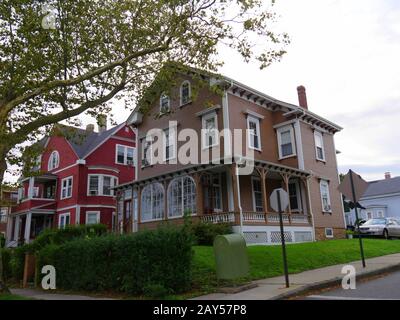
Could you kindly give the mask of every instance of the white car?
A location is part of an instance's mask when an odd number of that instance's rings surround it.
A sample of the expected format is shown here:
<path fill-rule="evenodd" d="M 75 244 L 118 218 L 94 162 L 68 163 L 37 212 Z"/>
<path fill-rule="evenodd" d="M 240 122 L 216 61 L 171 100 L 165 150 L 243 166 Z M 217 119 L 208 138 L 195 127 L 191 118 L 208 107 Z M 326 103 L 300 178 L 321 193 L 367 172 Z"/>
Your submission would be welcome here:
<path fill-rule="evenodd" d="M 375 218 L 367 221 L 359 227 L 359 231 L 361 235 L 377 236 L 381 236 L 385 238 L 385 239 L 389 239 L 393 237 L 400 237 L 400 220 L 396 218 Z"/>

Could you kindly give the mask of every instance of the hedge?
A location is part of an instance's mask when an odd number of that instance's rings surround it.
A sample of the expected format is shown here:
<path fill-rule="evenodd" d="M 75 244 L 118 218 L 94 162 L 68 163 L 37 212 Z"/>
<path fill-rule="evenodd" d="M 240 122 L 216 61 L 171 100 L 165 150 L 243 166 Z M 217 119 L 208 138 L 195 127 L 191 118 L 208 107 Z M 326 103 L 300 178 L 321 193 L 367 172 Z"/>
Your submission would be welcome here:
<path fill-rule="evenodd" d="M 12 276 L 12 272 L 10 263 L 11 257 L 11 250 L 7 249 L 2 249 L 0 248 L 2 254 L 1 254 L 3 265 L 3 274 L 5 279 L 7 279 L 11 277 Z"/>
<path fill-rule="evenodd" d="M 25 254 L 38 252 L 42 249 L 49 245 L 60 245 L 78 238 L 83 238 L 87 239 L 105 235 L 107 232 L 107 226 L 100 224 L 96 224 L 94 225 L 70 225 L 63 229 L 46 229 L 30 244 L 25 245 L 12 249 L 9 263 L 11 270 L 11 276 L 16 280 L 22 280 L 25 261 Z"/>
<path fill-rule="evenodd" d="M 195 238 L 196 243 L 199 245 L 212 246 L 215 238 L 217 235 L 232 234 L 232 226 L 229 224 L 221 224 L 203 223 L 202 222 L 191 225 L 191 229 L 193 234 Z"/>
<path fill-rule="evenodd" d="M 39 268 L 47 264 L 55 266 L 57 273 L 57 287 L 69 290 L 91 290 L 95 291 L 110 290 L 120 291 L 131 294 L 150 294 L 149 291 L 177 293 L 190 289 L 192 276 L 191 267 L 193 254 L 192 249 L 192 236 L 185 228 L 165 227 L 154 231 L 144 231 L 131 235 L 118 236 L 112 235 L 90 239 L 77 239 L 61 245 L 48 245 L 37 253 L 38 264 Z"/>

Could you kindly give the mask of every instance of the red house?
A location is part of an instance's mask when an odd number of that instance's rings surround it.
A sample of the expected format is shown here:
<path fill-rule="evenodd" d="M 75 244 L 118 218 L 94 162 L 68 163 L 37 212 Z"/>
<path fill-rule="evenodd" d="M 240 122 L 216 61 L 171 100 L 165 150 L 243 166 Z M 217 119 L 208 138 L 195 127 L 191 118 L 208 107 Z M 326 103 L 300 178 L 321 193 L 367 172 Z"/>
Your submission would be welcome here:
<path fill-rule="evenodd" d="M 107 130 L 105 118 L 100 118 L 98 132 L 94 132 L 94 125 L 88 125 L 86 130 L 62 125 L 56 125 L 51 135 L 40 142 L 43 151 L 38 160 L 37 170 L 41 173 L 32 177 L 21 177 L 20 182 L 21 186 L 18 191 L 18 205 L 14 207 L 8 223 L 10 232 L 7 236 L 8 246 L 15 246 L 21 243 L 28 243 L 38 235 L 43 229 L 53 227 L 62 228 L 69 224 L 88 224 L 101 223 L 107 225 L 110 230 L 115 230 L 118 222 L 116 214 L 116 202 L 113 187 L 121 183 L 131 181 L 135 178 L 136 138 L 134 129 L 124 123 Z"/>

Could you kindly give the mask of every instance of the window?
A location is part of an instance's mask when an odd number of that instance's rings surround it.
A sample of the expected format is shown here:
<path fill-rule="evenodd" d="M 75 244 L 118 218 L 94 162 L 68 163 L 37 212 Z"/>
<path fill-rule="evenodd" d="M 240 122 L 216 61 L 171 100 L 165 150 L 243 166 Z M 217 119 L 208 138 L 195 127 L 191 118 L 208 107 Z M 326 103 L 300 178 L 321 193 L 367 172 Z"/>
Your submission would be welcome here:
<path fill-rule="evenodd" d="M 141 221 L 161 220 L 164 215 L 164 190 L 163 186 L 159 183 L 148 184 L 142 191 L 141 200 Z"/>
<path fill-rule="evenodd" d="M 301 209 L 301 194 L 300 187 L 297 181 L 296 181 L 289 183 L 289 195 L 290 205 L 291 211 L 295 212 L 296 211 L 300 211 Z"/>
<path fill-rule="evenodd" d="M 203 185 L 208 186 L 204 190 L 205 206 L 205 210 L 210 212 L 218 212 L 222 211 L 222 202 L 221 175 L 219 174 L 211 174 L 203 176 Z"/>
<path fill-rule="evenodd" d="M 53 151 L 50 156 L 49 158 L 48 167 L 48 171 L 54 170 L 55 169 L 59 167 L 59 153 L 57 151 Z"/>
<path fill-rule="evenodd" d="M 213 147 L 218 145 L 218 138 L 217 121 L 217 117 L 216 113 L 211 113 L 204 116 L 203 115 L 202 122 L 202 132 L 203 148 L 208 148 Z"/>
<path fill-rule="evenodd" d="M 315 131 L 314 134 L 315 141 L 316 155 L 317 160 L 324 161 L 325 161 L 325 154 L 324 149 L 323 136 L 321 132 L 317 131 Z"/>
<path fill-rule="evenodd" d="M 87 211 L 86 214 L 86 224 L 96 224 L 100 223 L 100 212 L 98 211 Z"/>
<path fill-rule="evenodd" d="M 382 210 L 378 210 L 380 211 L 377 211 L 377 217 L 380 218 L 384 218 L 384 212 Z"/>
<path fill-rule="evenodd" d="M 116 162 L 117 164 L 128 165 L 133 165 L 134 163 L 134 148 L 132 147 L 121 145 L 116 144 Z"/>
<path fill-rule="evenodd" d="M 256 177 L 252 177 L 253 205 L 253 210 L 257 212 L 262 212 L 264 211 L 263 204 L 263 196 L 262 192 L 261 179 Z"/>
<path fill-rule="evenodd" d="M 191 177 L 186 176 L 184 177 L 177 178 L 170 182 L 168 189 L 168 217 L 182 217 L 185 213 L 196 214 L 196 188 L 195 183 Z"/>
<path fill-rule="evenodd" d="M 142 161 L 142 167 L 150 166 L 152 162 L 152 141 L 150 141 L 146 138 L 145 137 L 142 141 L 143 148 Z"/>
<path fill-rule="evenodd" d="M 181 106 L 186 104 L 190 102 L 191 98 L 191 89 L 190 82 L 188 81 L 184 81 L 181 86 L 180 91 L 180 104 Z"/>
<path fill-rule="evenodd" d="M 295 149 L 295 145 L 294 132 L 293 128 L 290 126 L 291 127 L 287 127 L 279 128 L 277 131 L 278 142 L 279 152 L 279 156 L 282 160 L 282 158 L 290 157 L 296 155 Z"/>
<path fill-rule="evenodd" d="M 367 219 L 372 219 L 373 217 L 373 212 L 371 211 L 367 211 Z"/>
<path fill-rule="evenodd" d="M 331 212 L 331 205 L 329 191 L 329 185 L 328 181 L 324 180 L 321 180 L 320 183 L 320 188 L 322 204 L 322 208 L 323 212 Z"/>
<path fill-rule="evenodd" d="M 261 150 L 260 135 L 260 123 L 259 119 L 254 117 L 248 116 L 247 120 L 249 145 L 250 148 L 258 150 Z"/>
<path fill-rule="evenodd" d="M 6 208 L 1 208 L 0 211 L 0 223 L 7 223 L 7 219 L 8 209 Z"/>
<path fill-rule="evenodd" d="M 59 217 L 59 229 L 63 229 L 68 225 L 70 224 L 70 213 L 63 213 L 65 214 L 60 214 Z"/>
<path fill-rule="evenodd" d="M 174 159 L 176 156 L 175 151 L 176 153 L 175 146 L 175 130 L 172 130 L 168 129 L 163 132 L 165 133 L 164 140 L 164 160 L 166 161 L 172 159 Z"/>
<path fill-rule="evenodd" d="M 39 187 L 33 187 L 33 198 L 38 198 L 40 197 L 39 193 L 40 191 Z"/>
<path fill-rule="evenodd" d="M 88 196 L 114 196 L 114 192 L 113 188 L 117 185 L 118 185 L 118 180 L 116 177 L 107 175 L 98 175 L 90 174 L 88 177 Z"/>
<path fill-rule="evenodd" d="M 331 228 L 325 228 L 325 234 L 326 238 L 333 238 L 334 236 L 333 229 Z"/>
<path fill-rule="evenodd" d="M 164 93 L 162 93 L 160 97 L 160 112 L 165 113 L 170 111 L 170 100 L 169 96 Z"/>
<path fill-rule="evenodd" d="M 70 177 L 63 179 L 61 185 L 62 186 L 61 191 L 61 199 L 71 198 L 72 196 L 73 178 L 74 177 Z"/>

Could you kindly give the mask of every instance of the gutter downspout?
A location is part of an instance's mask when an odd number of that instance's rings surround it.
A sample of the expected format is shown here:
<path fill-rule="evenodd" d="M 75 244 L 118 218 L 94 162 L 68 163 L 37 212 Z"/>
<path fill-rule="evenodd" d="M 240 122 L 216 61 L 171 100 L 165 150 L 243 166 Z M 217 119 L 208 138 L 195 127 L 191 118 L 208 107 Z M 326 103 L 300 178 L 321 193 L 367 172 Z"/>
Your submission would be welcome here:
<path fill-rule="evenodd" d="M 239 212 L 240 222 L 240 228 L 239 226 L 240 234 L 244 235 L 243 234 L 243 215 L 241 203 L 240 189 L 239 170 L 238 166 L 236 163 L 235 169 L 237 185 L 238 201 Z"/>
<path fill-rule="evenodd" d="M 313 240 L 314 242 L 316 241 L 315 230 L 315 224 L 313 212 L 312 207 L 310 191 L 310 187 L 309 180 L 311 178 L 307 178 L 307 185 L 308 193 L 307 191 L 309 205 L 310 209 L 310 212 L 312 223 Z"/>

